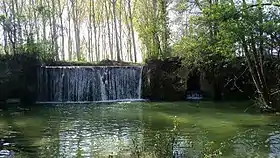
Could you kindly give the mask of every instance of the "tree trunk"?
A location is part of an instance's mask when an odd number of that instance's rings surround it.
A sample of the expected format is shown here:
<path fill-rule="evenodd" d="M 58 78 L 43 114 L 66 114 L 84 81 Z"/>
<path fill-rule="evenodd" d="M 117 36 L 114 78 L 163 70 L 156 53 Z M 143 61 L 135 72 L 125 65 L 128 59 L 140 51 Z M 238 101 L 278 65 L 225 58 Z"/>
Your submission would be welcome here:
<path fill-rule="evenodd" d="M 108 7 L 106 2 L 107 0 L 104 1 L 105 3 L 106 16 L 107 20 L 107 30 L 108 28 L 107 33 L 109 42 L 109 46 L 111 57 L 112 60 L 113 58 L 113 43 L 111 41 L 111 36 L 110 27 L 110 23 L 109 19 L 110 21 L 110 16 Z M 110 5 L 110 2 L 109 3 Z"/>
<path fill-rule="evenodd" d="M 116 14 L 116 0 L 113 0 L 112 4 L 113 2 L 113 14 L 114 22 L 115 36 L 116 45 L 117 53 L 117 61 L 120 61 L 121 60 L 120 55 L 120 51 L 118 37 L 118 32 Z"/>
<path fill-rule="evenodd" d="M 163 25 L 162 28 L 163 26 L 162 36 L 161 34 L 162 38 L 162 46 L 163 56 L 165 57 L 170 56 L 168 40 L 169 38 L 169 31 L 168 27 L 167 12 L 167 4 L 166 0 L 160 0 L 160 2 L 161 8 L 160 6 L 161 12 L 160 19 L 164 20 L 163 21 L 161 25 Z"/>
<path fill-rule="evenodd" d="M 3 31 L 4 43 L 4 51 L 7 56 L 9 53 L 9 48 L 8 44 L 7 33 L 5 29 L 5 27 Z"/>
<path fill-rule="evenodd" d="M 106 24 L 103 24 L 103 28 L 102 26 L 103 30 L 102 37 L 102 49 L 103 47 L 102 56 L 101 54 L 102 59 L 109 59 L 109 57 L 107 55 L 107 48 L 106 37 L 105 36 L 106 32 L 105 27 L 106 29 Z M 109 46 L 110 50 L 111 52 L 111 46 Z M 110 44 L 110 39 L 109 42 Z"/>
<path fill-rule="evenodd" d="M 34 1 L 35 0 L 32 0 L 32 4 L 33 8 L 32 7 L 33 13 L 34 21 L 36 36 L 36 41 L 39 42 L 40 40 L 39 30 L 38 21 L 37 12 L 35 8 L 33 7 L 37 5 Z"/>
<path fill-rule="evenodd" d="M 96 47 L 97 50 L 96 55 L 97 59 L 95 60 L 100 61 L 101 57 L 101 52 L 102 54 L 100 47 L 100 40 L 101 42 L 103 41 L 99 39 L 101 39 L 100 35 L 101 37 L 101 26 L 102 26 L 99 22 L 98 25 L 98 38 L 96 38 L 96 33 L 97 33 L 95 29 L 95 40 L 97 43 L 97 49 Z M 103 38 L 103 33 L 102 36 Z"/>
<path fill-rule="evenodd" d="M 129 15 L 126 11 L 125 13 L 125 18 L 127 30 L 128 33 L 127 38 L 127 53 L 129 60 L 129 61 L 133 62 L 135 59 L 133 58 L 132 49 L 132 41 L 131 43 L 132 39 L 131 41 L 132 38 L 131 33 L 131 29 L 129 19 L 128 15 L 129 17 Z"/>
<path fill-rule="evenodd" d="M 55 16 L 56 12 L 56 8 L 54 0 L 52 0 L 52 30 L 53 28 L 52 32 L 52 36 L 51 36 L 53 40 L 52 39 L 53 48 L 54 46 L 54 51 L 56 58 L 56 60 L 59 60 L 58 46 L 57 39 L 58 38 L 56 24 L 56 18 Z"/>
<path fill-rule="evenodd" d="M 18 43 L 21 44 L 23 43 L 22 32 L 21 20 L 19 16 L 17 16 L 17 21 L 18 35 Z M 21 15 L 22 14 L 22 10 L 23 6 L 22 4 L 19 8 L 19 4 L 17 0 L 15 4 L 16 6 L 17 14 Z"/>
<path fill-rule="evenodd" d="M 74 0 L 71 0 L 72 4 L 72 12 L 73 16 L 74 28 L 75 36 L 76 50 L 77 60 L 80 61 L 81 59 L 80 43 L 80 33 L 78 14 L 77 1 L 74 2 Z"/>
<path fill-rule="evenodd" d="M 13 50 L 14 55 L 16 53 L 17 41 L 17 27 L 15 22 L 16 20 L 15 4 L 14 0 L 11 0 L 12 4 L 12 14 L 13 22 L 11 22 L 12 27 L 10 28 L 12 28 L 11 33 L 11 39 L 9 40 L 13 40 L 11 42 Z"/>
<path fill-rule="evenodd" d="M 120 45 L 119 43 L 120 58 L 122 60 L 123 59 L 122 44 L 122 14 L 123 10 L 125 10 L 125 8 L 123 8 L 122 4 L 122 0 L 120 0 L 119 3 L 119 41 Z"/>
<path fill-rule="evenodd" d="M 7 56 L 9 53 L 9 49 L 8 38 L 8 34 L 9 30 L 7 28 L 6 24 L 3 24 L 3 30 L 4 44 L 4 51 Z M 7 11 L 6 3 L 5 0 L 2 1 L 3 7 L 3 9 L 5 13 L 6 18 L 8 16 Z"/>
<path fill-rule="evenodd" d="M 92 43 L 92 2 L 94 2 L 90 0 L 89 9 L 89 24 L 88 28 L 89 26 L 88 31 L 88 58 L 92 63 L 93 59 L 92 48 L 91 49 Z"/>
<path fill-rule="evenodd" d="M 61 1 L 62 0 L 58 0 L 59 10 L 60 25 L 61 37 L 61 46 L 62 44 L 61 49 L 62 60 L 65 60 L 65 46 L 64 35 L 64 31 L 63 18 L 62 17 L 64 5 L 63 6 L 62 8 Z"/>
<path fill-rule="evenodd" d="M 44 10 L 42 14 L 42 18 L 43 32 L 43 39 L 45 43 L 47 39 L 46 36 L 46 17 L 45 12 Z M 40 0 L 40 6 L 43 7 L 44 5 L 44 0 Z"/>
<path fill-rule="evenodd" d="M 72 61 L 72 43 L 71 28 L 71 16 L 70 5 L 69 7 L 70 4 L 67 5 L 68 15 L 68 55 L 69 61 Z"/>
<path fill-rule="evenodd" d="M 97 33 L 96 18 L 95 5 L 95 1 L 92 1 L 93 17 L 92 16 L 93 20 L 94 38 L 94 42 L 95 54 L 96 58 L 95 60 L 99 61 L 100 59 L 99 45 L 100 35 L 100 31 L 98 31 L 99 35 L 99 37 L 97 40 Z M 100 7 L 103 8 L 103 6 Z"/>
<path fill-rule="evenodd" d="M 259 98 L 263 106 L 261 107 L 260 107 L 262 111 L 270 111 L 274 110 L 272 108 L 276 109 L 275 108 L 275 106 L 274 106 L 270 96 L 268 87 L 263 85 L 262 81 L 260 80 L 265 76 L 259 72 L 260 70 L 258 67 L 256 61 L 255 63 L 256 58 L 252 54 L 256 52 L 249 52 L 248 45 L 249 45 L 246 41 L 244 37 L 242 41 L 242 46 L 244 50 L 245 55 L 249 68 L 251 75 L 252 78 L 258 94 L 259 94 Z"/>
<path fill-rule="evenodd" d="M 49 24 L 49 35 L 50 33 L 49 37 L 51 41 L 51 46 L 52 54 L 53 52 L 55 56 L 56 55 L 55 52 L 54 40 L 53 35 L 53 24 L 52 19 L 53 21 L 52 14 L 53 13 L 49 13 L 52 15 L 48 16 Z M 47 7 L 52 9 L 52 8 L 49 3 L 51 2 L 47 1 L 46 0 L 47 6 Z M 54 0 L 50 1 L 52 2 Z"/>
<path fill-rule="evenodd" d="M 128 4 L 129 16 L 131 29 L 132 39 L 133 45 L 134 57 L 134 61 L 136 64 L 137 60 L 137 57 L 136 44 L 134 32 L 133 21 L 132 15 L 131 4 L 131 0 L 128 0 Z"/>

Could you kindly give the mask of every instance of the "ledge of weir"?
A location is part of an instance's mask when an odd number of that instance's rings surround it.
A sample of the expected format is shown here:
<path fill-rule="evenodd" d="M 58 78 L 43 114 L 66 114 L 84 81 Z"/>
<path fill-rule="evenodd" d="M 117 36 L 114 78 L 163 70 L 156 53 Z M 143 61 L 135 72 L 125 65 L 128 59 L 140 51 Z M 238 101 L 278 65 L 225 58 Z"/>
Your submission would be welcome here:
<path fill-rule="evenodd" d="M 57 102 L 36 102 L 36 104 L 91 104 L 106 103 L 123 103 L 138 102 L 146 102 L 150 100 L 147 99 L 121 99 L 117 100 L 113 100 L 97 101 L 73 101 Z"/>
<path fill-rule="evenodd" d="M 103 60 L 99 62 L 93 62 L 75 61 L 48 61 L 41 63 L 41 66 L 86 66 L 90 67 L 95 66 L 93 67 L 100 66 L 108 66 L 115 67 L 132 66 L 142 66 L 145 64 L 139 63 L 128 62 L 122 61 L 107 60 Z"/>
<path fill-rule="evenodd" d="M 127 66 L 41 66 L 41 68 L 103 68 L 107 67 L 118 68 L 123 68 L 138 67 L 142 67 L 145 65 L 131 65 Z"/>

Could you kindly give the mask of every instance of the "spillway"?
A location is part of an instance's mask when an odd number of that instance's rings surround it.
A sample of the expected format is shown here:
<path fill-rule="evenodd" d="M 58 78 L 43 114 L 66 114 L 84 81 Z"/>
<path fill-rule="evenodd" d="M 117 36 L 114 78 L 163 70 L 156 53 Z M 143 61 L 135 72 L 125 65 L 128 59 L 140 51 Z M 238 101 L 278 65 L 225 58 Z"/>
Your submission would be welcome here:
<path fill-rule="evenodd" d="M 97 102 L 119 100 L 137 100 L 141 99 L 142 75 L 143 66 L 43 66 L 38 69 L 37 86 L 37 94 L 38 92 L 37 102 Z"/>

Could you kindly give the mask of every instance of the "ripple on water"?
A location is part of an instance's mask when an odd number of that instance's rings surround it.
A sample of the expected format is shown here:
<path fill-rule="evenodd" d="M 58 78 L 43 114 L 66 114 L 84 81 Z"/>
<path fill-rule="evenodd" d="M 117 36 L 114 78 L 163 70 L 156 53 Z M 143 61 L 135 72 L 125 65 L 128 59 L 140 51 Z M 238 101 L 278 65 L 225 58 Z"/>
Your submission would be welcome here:
<path fill-rule="evenodd" d="M 212 109 L 208 111 L 209 108 L 194 110 L 192 106 L 189 110 L 187 105 L 171 103 L 170 108 L 168 103 L 154 105 L 153 103 L 138 103 L 133 104 L 87 105 L 80 106 L 78 105 L 67 105 L 51 107 L 39 107 L 34 111 L 25 112 L 20 114 L 12 114 L 13 117 L 0 116 L 1 121 L 0 132 L 0 136 L 4 138 L 12 138 L 14 144 L 20 145 L 20 149 L 35 148 L 36 155 L 43 155 L 43 157 L 75 157 L 80 154 L 83 157 L 99 157 L 95 155 L 105 155 L 123 153 L 134 153 L 138 151 L 152 155 L 159 155 L 165 152 L 161 150 L 171 149 L 170 144 L 173 144 L 173 153 L 179 155 L 185 154 L 185 157 L 201 157 L 205 154 L 209 156 L 221 152 L 224 157 L 256 157 L 259 155 L 268 157 L 269 151 L 269 141 L 264 142 L 275 129 L 264 125 L 269 123 L 271 119 L 263 115 L 260 119 L 254 115 L 224 112 L 225 111 Z M 177 116 L 176 132 L 172 131 L 174 124 L 174 116 Z M 272 136 L 278 133 L 273 133 Z"/>

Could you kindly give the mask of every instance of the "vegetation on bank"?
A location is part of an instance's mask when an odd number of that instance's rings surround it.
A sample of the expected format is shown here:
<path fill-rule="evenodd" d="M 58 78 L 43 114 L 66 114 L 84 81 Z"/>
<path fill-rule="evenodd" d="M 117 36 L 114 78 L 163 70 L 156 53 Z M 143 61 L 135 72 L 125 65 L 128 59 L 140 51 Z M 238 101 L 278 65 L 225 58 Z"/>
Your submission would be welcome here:
<path fill-rule="evenodd" d="M 226 61 L 234 62 L 238 58 L 242 57 L 246 62 L 244 63 L 249 71 L 256 93 L 256 98 L 259 102 L 258 103 L 263 111 L 280 111 L 280 105 L 278 100 L 279 96 L 279 79 L 277 75 L 278 71 L 279 51 L 279 29 L 278 25 L 280 20 L 279 15 L 279 4 L 276 2 L 266 3 L 261 1 L 257 1 L 256 4 L 251 4 L 244 1 L 240 4 L 228 1 L 223 2 L 213 1 L 202 3 L 198 2 L 197 4 L 202 10 L 202 16 L 196 16 L 191 19 L 193 28 L 189 29 L 190 32 L 177 43 L 173 47 L 176 54 L 180 56 L 187 57 L 187 64 L 200 67 L 205 69 L 209 69 L 215 75 L 220 75 L 219 72 L 215 72 L 215 68 L 222 63 Z M 274 78 L 277 80 L 271 85 L 268 78 Z M 277 72 L 272 74 L 271 71 Z M 226 65 L 221 66 L 226 67 Z"/>

